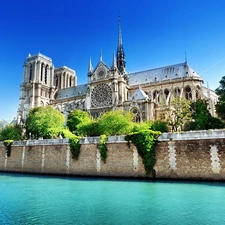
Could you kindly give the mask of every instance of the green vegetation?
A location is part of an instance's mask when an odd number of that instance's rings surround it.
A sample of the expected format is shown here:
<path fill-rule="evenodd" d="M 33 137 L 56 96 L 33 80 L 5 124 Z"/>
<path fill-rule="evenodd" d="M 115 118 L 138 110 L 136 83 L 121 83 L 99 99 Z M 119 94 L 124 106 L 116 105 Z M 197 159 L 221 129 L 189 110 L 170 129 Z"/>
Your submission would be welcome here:
<path fill-rule="evenodd" d="M 78 127 L 81 124 L 89 124 L 91 121 L 91 119 L 88 113 L 84 111 L 79 110 L 75 110 L 73 111 L 68 115 L 67 126 L 71 132 L 76 133 L 77 133 Z"/>
<path fill-rule="evenodd" d="M 220 82 L 219 81 L 220 85 L 215 91 L 216 93 L 219 97 L 218 96 L 218 101 L 216 105 L 216 111 L 218 116 L 224 121 L 225 121 L 225 76 L 223 76 Z"/>
<path fill-rule="evenodd" d="M 106 135 L 100 135 L 100 138 L 98 146 L 100 150 L 101 159 L 105 162 L 103 163 L 106 163 L 107 153 L 107 148 L 106 143 L 107 139 Z"/>
<path fill-rule="evenodd" d="M 146 174 L 149 175 L 152 171 L 156 161 L 156 153 L 155 148 L 157 144 L 157 139 L 160 134 L 160 132 L 148 130 L 143 130 L 141 131 L 132 133 L 127 135 L 124 139 L 128 141 L 128 145 L 130 145 L 130 141 L 132 141 L 137 148 L 139 154 L 142 158 L 143 163 L 145 168 Z"/>
<path fill-rule="evenodd" d="M 16 140 L 14 141 L 20 140 L 22 139 L 21 135 L 22 131 L 22 128 L 20 126 L 16 125 L 9 125 L 7 126 L 1 130 L 0 131 L 0 141 L 9 140 Z"/>
<path fill-rule="evenodd" d="M 98 118 L 98 121 L 100 133 L 108 136 L 113 135 L 111 136 L 126 134 L 132 131 L 134 125 L 133 118 L 133 114 L 130 112 L 129 112 L 118 110 L 114 111 L 104 112 L 100 118 Z"/>
<path fill-rule="evenodd" d="M 11 146 L 13 142 L 13 140 L 4 140 L 4 144 L 6 148 L 6 153 L 8 158 L 9 157 L 11 153 Z"/>
<path fill-rule="evenodd" d="M 58 129 L 63 128 L 63 125 L 65 120 L 64 115 L 57 110 L 55 109 L 51 106 L 43 106 L 35 108 L 34 108 L 30 110 L 27 116 L 26 123 L 26 127 L 27 137 L 29 137 L 30 132 L 35 139 L 40 138 L 38 137 L 48 138 L 48 130 L 51 129 Z"/>
<path fill-rule="evenodd" d="M 185 98 L 181 98 L 177 97 L 178 98 L 174 98 L 171 102 L 170 105 L 167 105 L 163 104 L 162 106 L 164 109 L 160 117 L 161 120 L 166 121 L 171 128 L 172 132 L 176 132 L 179 130 L 183 130 L 184 128 L 185 123 L 190 120 L 190 112 L 191 114 L 190 107 L 190 101 L 186 100 Z"/>
<path fill-rule="evenodd" d="M 75 136 L 71 136 L 69 139 L 70 146 L 70 150 L 72 154 L 72 158 L 78 160 L 80 152 L 80 150 L 79 137 L 78 137 L 74 135 Z"/>
<path fill-rule="evenodd" d="M 213 117 L 210 113 L 208 109 L 208 104 L 207 100 L 198 99 L 197 101 L 191 103 L 191 120 L 190 122 L 186 124 L 186 130 L 201 130 L 216 129 L 220 129 L 225 127 L 225 124 L 218 118 Z"/>

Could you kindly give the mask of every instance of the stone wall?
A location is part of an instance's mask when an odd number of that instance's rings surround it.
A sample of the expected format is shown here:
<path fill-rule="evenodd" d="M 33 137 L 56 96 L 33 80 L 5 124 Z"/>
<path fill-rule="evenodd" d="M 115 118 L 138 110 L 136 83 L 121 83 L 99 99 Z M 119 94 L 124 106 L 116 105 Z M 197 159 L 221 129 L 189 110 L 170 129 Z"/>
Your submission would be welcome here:
<path fill-rule="evenodd" d="M 137 177 L 142 178 L 146 177 L 143 163 L 141 158 L 138 154 L 136 148 L 132 143 L 130 149 L 122 136 L 117 136 L 108 138 L 107 146 L 108 150 L 108 156 L 105 164 L 101 159 L 97 145 L 99 141 L 99 137 L 85 138 L 80 139 L 81 147 L 81 152 L 78 160 L 72 159 L 70 151 L 69 144 L 67 139 L 35 140 L 22 141 L 13 143 L 10 157 L 6 157 L 4 144 L 0 141 L 0 171 L 21 172 L 68 175 L 103 176 L 122 177 Z M 225 130 L 218 130 L 216 131 L 205 131 L 178 133 L 168 133 L 162 134 L 159 138 L 159 143 L 156 150 L 157 157 L 157 161 L 154 168 L 156 172 L 156 178 L 189 179 L 202 179 L 225 180 Z"/>

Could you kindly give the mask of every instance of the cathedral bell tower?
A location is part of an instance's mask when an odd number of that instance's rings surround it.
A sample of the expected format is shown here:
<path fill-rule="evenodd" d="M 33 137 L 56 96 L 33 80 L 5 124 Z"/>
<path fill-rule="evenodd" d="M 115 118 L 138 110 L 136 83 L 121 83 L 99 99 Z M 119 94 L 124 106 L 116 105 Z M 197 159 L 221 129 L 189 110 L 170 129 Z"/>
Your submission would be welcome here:
<path fill-rule="evenodd" d="M 22 120 L 25 120 L 29 110 L 35 107 L 41 106 L 45 106 L 51 103 L 54 98 L 55 87 L 54 84 L 54 67 L 51 59 L 39 53 L 39 54 L 32 56 L 29 54 L 25 61 L 24 65 L 23 82 L 20 87 L 20 102 L 18 112 L 18 117 L 22 118 Z"/>

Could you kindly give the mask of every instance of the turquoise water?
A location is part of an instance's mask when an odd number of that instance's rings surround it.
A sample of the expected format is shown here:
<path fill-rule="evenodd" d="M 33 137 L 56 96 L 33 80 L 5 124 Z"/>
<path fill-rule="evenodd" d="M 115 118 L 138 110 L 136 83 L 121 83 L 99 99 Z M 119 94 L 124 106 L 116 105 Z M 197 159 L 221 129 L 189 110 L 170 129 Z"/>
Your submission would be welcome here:
<path fill-rule="evenodd" d="M 217 182 L 191 182 L 151 181 L 117 180 L 102 179 L 59 177 L 30 175 L 8 174 L 0 173 L 0 224 L 30 224 L 130 224 L 211 224 L 225 224 L 225 184 Z"/>

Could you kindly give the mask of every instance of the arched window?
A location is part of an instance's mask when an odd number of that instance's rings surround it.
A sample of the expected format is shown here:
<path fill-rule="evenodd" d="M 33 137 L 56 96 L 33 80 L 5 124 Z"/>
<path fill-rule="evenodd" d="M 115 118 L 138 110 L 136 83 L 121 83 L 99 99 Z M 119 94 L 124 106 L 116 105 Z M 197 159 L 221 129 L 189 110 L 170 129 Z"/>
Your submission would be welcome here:
<path fill-rule="evenodd" d="M 134 116 L 134 121 L 136 122 L 140 122 L 141 121 L 140 118 L 140 114 L 138 109 L 137 108 L 133 108 L 132 110 L 131 108 L 131 111 Z"/>
<path fill-rule="evenodd" d="M 43 80 L 43 73 L 44 67 L 44 63 L 42 63 L 41 66 L 41 77 L 40 78 L 42 82 Z"/>
<path fill-rule="evenodd" d="M 191 89 L 188 85 L 186 88 L 185 86 L 185 98 L 188 100 L 192 100 L 192 94 Z"/>
<path fill-rule="evenodd" d="M 174 94 L 175 98 L 181 97 L 180 96 L 181 92 L 180 88 L 176 87 L 174 91 Z"/>
<path fill-rule="evenodd" d="M 72 85 L 72 77 L 70 75 L 69 82 L 69 87 L 73 86 Z"/>
<path fill-rule="evenodd" d="M 57 89 L 58 86 L 58 75 L 56 75 L 55 78 L 55 85 Z"/>
<path fill-rule="evenodd" d="M 48 69 L 48 65 L 46 65 L 45 70 L 45 84 L 47 84 L 47 77 L 48 73 L 47 75 Z"/>
<path fill-rule="evenodd" d="M 159 93 L 156 89 L 153 93 L 153 101 L 154 99 L 156 103 L 159 103 L 160 101 Z"/>
<path fill-rule="evenodd" d="M 164 95 L 166 99 L 168 98 L 169 94 L 169 90 L 167 89 L 164 90 Z"/>
<path fill-rule="evenodd" d="M 196 99 L 199 99 L 200 97 L 201 87 L 199 85 L 195 86 L 197 87 L 196 94 Z"/>
<path fill-rule="evenodd" d="M 30 69 L 29 76 L 29 82 L 31 82 L 32 78 L 33 67 L 31 63 L 30 65 Z"/>

